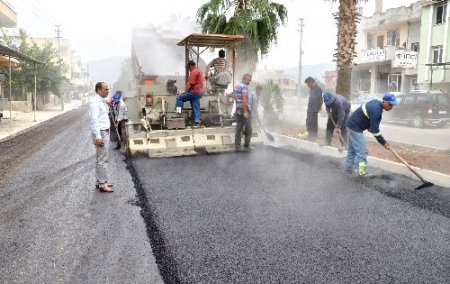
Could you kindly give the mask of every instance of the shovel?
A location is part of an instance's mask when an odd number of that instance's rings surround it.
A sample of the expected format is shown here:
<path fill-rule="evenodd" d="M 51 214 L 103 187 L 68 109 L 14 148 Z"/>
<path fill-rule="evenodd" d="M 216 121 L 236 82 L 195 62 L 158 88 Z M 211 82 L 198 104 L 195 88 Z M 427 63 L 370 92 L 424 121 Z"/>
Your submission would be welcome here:
<path fill-rule="evenodd" d="M 270 133 L 266 131 L 259 118 L 259 116 L 257 113 L 256 117 L 257 115 L 257 121 L 260 127 L 260 128 L 265 135 L 269 141 L 274 142 L 275 140 L 275 139 Z"/>
<path fill-rule="evenodd" d="M 434 184 L 430 182 L 424 180 L 424 178 L 411 167 L 403 158 L 399 156 L 397 152 L 391 147 L 389 147 L 389 149 L 404 165 L 420 179 L 423 183 L 423 184 L 417 187 L 416 190 L 417 190 L 433 186 Z"/>
<path fill-rule="evenodd" d="M 119 123 L 116 128 L 116 126 L 113 128 L 115 128 L 115 132 L 119 143 L 121 143 L 121 136 L 120 138 L 118 127 L 120 127 L 120 121 Z"/>
<path fill-rule="evenodd" d="M 345 141 L 341 134 L 340 133 L 339 137 L 346 150 L 347 150 L 347 146 Z M 331 120 L 335 128 L 336 128 L 336 124 L 330 113 L 326 112 L 328 113 L 328 116 Z M 340 151 L 342 152 L 342 150 L 340 147 Z"/>

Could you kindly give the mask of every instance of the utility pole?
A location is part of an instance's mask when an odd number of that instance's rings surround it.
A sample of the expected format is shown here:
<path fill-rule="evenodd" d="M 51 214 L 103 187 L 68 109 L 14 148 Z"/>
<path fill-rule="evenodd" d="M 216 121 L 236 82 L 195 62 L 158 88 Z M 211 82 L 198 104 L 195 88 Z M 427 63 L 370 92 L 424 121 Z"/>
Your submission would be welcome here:
<path fill-rule="evenodd" d="M 89 92 L 90 88 L 89 73 L 89 64 L 87 64 L 86 67 L 85 79 L 86 89 L 86 93 Z"/>
<path fill-rule="evenodd" d="M 56 29 L 55 31 L 57 35 L 56 37 L 57 39 L 58 46 L 59 64 L 61 76 L 61 85 L 60 89 L 61 93 L 61 111 L 64 111 L 64 94 L 62 77 L 63 77 L 62 59 L 61 54 L 60 41 L 61 37 L 60 35 L 61 31 L 60 29 L 61 25 L 57 24 L 59 25 L 55 25 Z"/>
<path fill-rule="evenodd" d="M 299 49 L 299 59 L 298 72 L 298 76 L 297 95 L 299 99 L 301 94 L 302 76 L 302 56 L 303 52 L 302 47 L 303 27 L 304 26 L 303 23 L 304 19 L 303 18 L 299 18 L 299 30 L 300 34 Z"/>

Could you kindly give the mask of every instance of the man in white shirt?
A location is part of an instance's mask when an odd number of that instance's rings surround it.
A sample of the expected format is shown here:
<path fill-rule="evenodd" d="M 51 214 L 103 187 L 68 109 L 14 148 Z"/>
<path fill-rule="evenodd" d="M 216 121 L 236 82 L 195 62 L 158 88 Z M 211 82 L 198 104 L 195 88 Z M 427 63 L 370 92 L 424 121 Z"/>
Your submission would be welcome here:
<path fill-rule="evenodd" d="M 104 82 L 98 82 L 95 86 L 96 95 L 89 101 L 89 109 L 90 127 L 93 140 L 96 147 L 96 177 L 100 191 L 105 192 L 113 192 L 112 185 L 108 183 L 107 169 L 109 144 L 109 136 L 110 122 L 108 114 L 109 112 L 109 108 L 105 100 L 108 95 L 109 90 L 108 85 Z"/>

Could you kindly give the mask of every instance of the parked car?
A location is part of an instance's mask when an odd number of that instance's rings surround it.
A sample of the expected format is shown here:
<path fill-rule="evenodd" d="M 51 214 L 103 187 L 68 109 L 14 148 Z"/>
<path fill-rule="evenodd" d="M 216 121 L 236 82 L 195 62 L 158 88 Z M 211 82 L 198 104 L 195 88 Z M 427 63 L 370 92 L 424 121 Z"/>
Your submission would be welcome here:
<path fill-rule="evenodd" d="M 399 103 L 392 111 L 383 113 L 383 121 L 389 122 L 409 124 L 420 129 L 426 125 L 445 126 L 450 120 L 450 95 L 447 93 L 435 91 L 411 91 L 407 93 L 396 95 Z"/>
<path fill-rule="evenodd" d="M 353 111 L 360 106 L 365 103 L 373 99 L 380 99 L 381 101 L 381 97 L 384 95 L 382 94 L 363 94 L 352 100 L 351 101 L 351 111 Z"/>

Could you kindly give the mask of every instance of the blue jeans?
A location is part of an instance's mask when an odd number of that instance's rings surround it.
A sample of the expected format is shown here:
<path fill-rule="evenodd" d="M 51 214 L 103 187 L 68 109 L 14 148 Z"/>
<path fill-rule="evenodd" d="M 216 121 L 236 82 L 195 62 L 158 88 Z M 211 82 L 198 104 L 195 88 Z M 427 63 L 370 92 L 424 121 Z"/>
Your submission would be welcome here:
<path fill-rule="evenodd" d="M 368 152 L 366 147 L 365 140 L 363 132 L 357 132 L 347 128 L 347 155 L 346 162 L 345 166 L 347 170 L 351 170 L 355 163 L 364 162 L 367 166 L 367 158 Z"/>
<path fill-rule="evenodd" d="M 194 121 L 194 122 L 199 123 L 200 123 L 201 119 L 200 100 L 202 96 L 201 94 L 195 94 L 188 91 L 187 91 L 182 94 L 176 97 L 176 107 L 180 107 L 183 108 L 184 104 L 184 102 L 189 101 L 190 101 L 193 113 Z"/>

